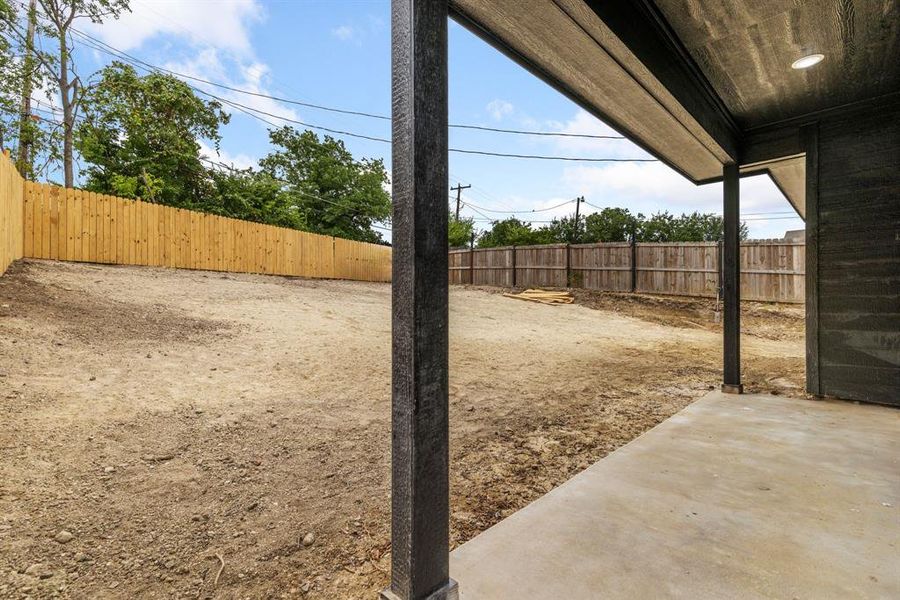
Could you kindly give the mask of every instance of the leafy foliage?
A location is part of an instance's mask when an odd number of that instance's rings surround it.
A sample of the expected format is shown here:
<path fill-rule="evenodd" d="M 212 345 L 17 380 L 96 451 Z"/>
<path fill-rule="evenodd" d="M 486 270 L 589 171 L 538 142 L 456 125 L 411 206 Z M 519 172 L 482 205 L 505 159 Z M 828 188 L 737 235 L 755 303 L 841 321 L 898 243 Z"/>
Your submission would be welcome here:
<path fill-rule="evenodd" d="M 214 187 L 212 197 L 199 206 L 201 210 L 229 217 L 297 229 L 307 229 L 304 215 L 294 203 L 292 195 L 284 189 L 283 184 L 272 178 L 269 174 L 251 169 L 233 171 L 213 170 L 209 172 Z"/>
<path fill-rule="evenodd" d="M 76 20 L 85 18 L 98 25 L 108 18 L 117 18 L 122 12 L 130 10 L 129 0 L 38 0 L 41 15 L 37 21 L 39 34 L 56 41 L 57 49 L 56 53 L 46 52 L 42 49 L 35 49 L 34 57 L 44 70 L 57 89 L 62 110 L 62 158 L 64 174 L 64 183 L 66 187 L 74 187 L 74 136 L 77 115 L 84 93 L 84 87 L 76 69 L 73 57 L 71 29 Z"/>
<path fill-rule="evenodd" d="M 59 124 L 32 114 L 22 115 L 22 94 L 33 96 L 32 90 L 46 88 L 48 81 L 46 72 L 36 59 L 34 43 L 28 44 L 26 35 L 16 22 L 23 16 L 27 19 L 28 14 L 15 11 L 17 5 L 7 0 L 0 0 L 0 148 L 10 148 L 18 169 L 23 176 L 32 179 L 46 173 L 47 168 L 61 158 L 59 145 L 62 138 Z M 44 93 L 49 102 L 51 95 L 49 90 Z"/>
<path fill-rule="evenodd" d="M 482 233 L 478 239 L 478 247 L 487 248 L 516 245 L 517 246 L 543 244 L 556 242 L 543 230 L 535 230 L 530 223 L 511 217 L 494 223 L 491 229 Z"/>
<path fill-rule="evenodd" d="M 269 131 L 271 143 L 278 148 L 259 161 L 263 172 L 284 183 L 284 190 L 291 198 L 309 231 L 361 241 L 376 243 L 381 242 L 381 234 L 372 229 L 373 223 L 388 221 L 391 213 L 391 199 L 385 187 L 389 180 L 382 159 L 355 160 L 342 141 L 326 135 L 322 140 L 312 131 L 299 131 L 289 126 Z"/>
<path fill-rule="evenodd" d="M 449 218 L 448 231 L 449 245 L 451 248 L 458 247 L 468 247 L 474 233 L 474 218 L 464 218 L 457 219 L 452 214 Z"/>
<path fill-rule="evenodd" d="M 587 215 L 585 219 L 585 234 L 582 238 L 590 242 L 621 242 L 630 241 L 632 237 L 639 228 L 644 215 L 632 215 L 628 209 L 618 208 L 604 208 L 600 212 Z"/>
<path fill-rule="evenodd" d="M 115 62 L 100 72 L 99 81 L 88 89 L 83 100 L 84 118 L 76 130 L 76 147 L 89 166 L 85 170 L 86 188 L 94 191 L 182 207 L 194 207 L 208 204 L 213 188 L 207 171 L 200 159 L 199 139 L 209 140 L 217 146 L 220 139 L 218 128 L 230 119 L 217 101 L 206 102 L 197 97 L 189 86 L 172 76 L 156 73 L 139 76 L 131 65 Z"/>
<path fill-rule="evenodd" d="M 671 242 L 716 241 L 721 239 L 723 234 L 723 218 L 715 214 L 694 212 L 677 217 L 667 212 L 657 213 L 648 218 L 640 213 L 634 215 L 626 208 L 606 208 L 597 213 L 590 214 L 575 223 L 574 215 L 555 219 L 550 223 L 535 230 L 530 223 L 513 218 L 495 222 L 490 230 L 483 232 L 479 238 L 479 247 L 490 247 L 560 243 L 574 243 L 619 242 L 630 241 L 634 235 L 638 242 Z M 749 232 L 747 225 L 743 222 L 740 227 L 740 239 L 747 239 Z"/>

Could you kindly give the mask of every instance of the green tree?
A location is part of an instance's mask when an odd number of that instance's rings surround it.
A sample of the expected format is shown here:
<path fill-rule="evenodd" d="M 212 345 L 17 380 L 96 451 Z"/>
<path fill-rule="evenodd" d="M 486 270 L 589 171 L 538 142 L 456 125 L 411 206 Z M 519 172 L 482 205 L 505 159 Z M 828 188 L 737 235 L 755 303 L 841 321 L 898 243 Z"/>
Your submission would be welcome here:
<path fill-rule="evenodd" d="M 717 241 L 722 239 L 724 228 L 724 222 L 721 216 L 710 213 L 702 213 L 696 212 L 676 217 L 667 212 L 661 212 L 653 215 L 639 224 L 638 231 L 638 240 L 644 242 L 688 242 Z M 745 240 L 749 235 L 749 230 L 746 223 L 741 223 L 739 233 L 740 239 Z"/>
<path fill-rule="evenodd" d="M 555 218 L 548 224 L 540 228 L 535 231 L 535 237 L 538 241 L 535 243 L 579 243 L 585 241 L 585 219 L 580 216 L 576 225 L 574 214 L 566 217 Z"/>
<path fill-rule="evenodd" d="M 117 18 L 124 11 L 129 10 L 129 0 L 38 0 L 42 15 L 39 29 L 42 34 L 56 40 L 57 48 L 55 53 L 36 51 L 35 58 L 42 66 L 57 89 L 62 110 L 62 135 L 63 141 L 62 156 L 64 171 L 64 185 L 71 188 L 74 184 L 74 141 L 77 116 L 81 105 L 84 89 L 74 63 L 71 29 L 74 22 L 80 19 L 87 19 L 93 23 L 98 24 L 108 17 Z M 20 39 L 25 39 L 17 29 Z"/>
<path fill-rule="evenodd" d="M 585 219 L 585 231 L 584 240 L 591 243 L 602 242 L 622 242 L 629 241 L 639 228 L 644 218 L 643 214 L 632 215 L 628 209 L 618 208 L 604 208 L 600 212 L 587 215 Z"/>
<path fill-rule="evenodd" d="M 511 217 L 493 223 L 491 229 L 483 232 L 478 239 L 478 248 L 486 248 L 517 245 L 517 246 L 550 243 L 544 233 L 534 230 L 530 223 Z"/>
<path fill-rule="evenodd" d="M 209 174 L 201 160 L 199 140 L 207 140 L 217 147 L 220 140 L 219 127 L 230 119 L 218 102 L 201 100 L 187 84 L 171 76 L 155 72 L 141 77 L 131 65 L 115 62 L 99 72 L 99 80 L 86 91 L 83 100 L 84 117 L 77 130 L 76 138 L 78 151 L 89 166 L 85 169 L 86 188 L 94 191 L 188 208 L 207 204 L 213 188 Z"/>
<path fill-rule="evenodd" d="M 285 191 L 291 195 L 309 230 L 317 233 L 374 243 L 382 242 L 382 235 L 371 227 L 374 223 L 388 221 L 391 213 L 391 198 L 384 186 L 389 182 L 382 159 L 355 159 L 341 141 L 326 135 L 322 140 L 309 130 L 301 132 L 289 126 L 269 131 L 270 141 L 278 148 L 259 161 L 265 173 L 285 184 Z"/>
<path fill-rule="evenodd" d="M 671 241 L 717 241 L 722 239 L 724 234 L 724 222 L 723 217 L 715 214 L 694 212 L 690 214 L 683 215 L 675 221 L 674 239 Z M 739 231 L 740 239 L 747 239 L 749 232 L 746 223 L 741 223 Z"/>
<path fill-rule="evenodd" d="M 204 211 L 244 220 L 297 229 L 307 229 L 303 215 L 282 183 L 274 179 L 268 174 L 251 169 L 241 170 L 220 170 L 214 169 L 210 171 L 213 188 L 211 196 L 199 208 Z"/>
<path fill-rule="evenodd" d="M 11 148 L 20 174 L 34 180 L 38 174 L 44 173 L 47 167 L 60 158 L 59 149 L 61 126 L 52 119 L 46 119 L 33 114 L 32 109 L 23 102 L 23 97 L 33 98 L 32 90 L 48 87 L 46 73 L 37 60 L 34 45 L 27 33 L 28 25 L 21 25 L 17 22 L 22 18 L 28 21 L 29 11 L 17 14 L 16 7 L 21 5 L 4 0 L 0 0 L 0 148 Z M 49 102 L 51 95 L 48 90 L 45 94 Z M 36 167 L 36 158 L 40 158 L 40 164 Z"/>
<path fill-rule="evenodd" d="M 449 217 L 448 231 L 449 245 L 451 248 L 456 247 L 468 247 L 472 238 L 474 231 L 474 219 L 465 217 L 457 219 L 451 214 Z"/>

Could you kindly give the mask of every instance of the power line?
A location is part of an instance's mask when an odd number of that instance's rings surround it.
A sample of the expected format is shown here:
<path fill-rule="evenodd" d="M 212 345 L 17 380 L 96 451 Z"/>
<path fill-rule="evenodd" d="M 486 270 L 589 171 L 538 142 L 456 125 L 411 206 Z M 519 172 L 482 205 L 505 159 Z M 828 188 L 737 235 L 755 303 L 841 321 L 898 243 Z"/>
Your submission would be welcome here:
<path fill-rule="evenodd" d="M 470 202 L 466 201 L 466 205 L 470 207 L 478 208 L 485 211 L 494 213 L 513 214 L 517 214 L 534 213 L 550 211 L 575 202 L 575 198 L 550 207 L 538 209 L 522 210 L 514 210 L 508 211 L 491 209 L 474 205 Z"/>
<path fill-rule="evenodd" d="M 75 28 L 70 28 L 73 32 L 91 40 L 109 49 L 152 68 L 169 74 L 226 90 L 257 97 L 269 99 L 284 103 L 330 112 L 387 121 L 393 120 L 390 116 L 362 111 L 345 109 L 312 103 L 236 87 L 153 65 L 113 47 L 98 39 Z M 618 135 L 609 135 L 527 130 L 501 128 L 479 125 L 450 123 L 449 128 L 475 130 L 509 134 L 572 138 L 593 139 L 626 140 L 626 136 Z"/>
<path fill-rule="evenodd" d="M 212 82 L 157 66 L 119 50 L 95 38 L 72 27 L 73 32 L 77 34 L 88 46 L 111 55 L 149 71 L 161 72 L 214 85 L 238 92 L 247 91 Z M 390 139 L 330 128 L 301 121 L 269 112 L 218 96 L 187 83 L 191 89 L 238 109 L 246 114 L 250 111 L 287 122 L 295 123 L 307 128 L 316 129 L 340 135 L 391 144 Z M 449 148 L 449 152 L 496 157 L 541 160 L 602 163 L 613 162 L 659 162 L 655 158 L 606 158 L 572 157 L 509 153 L 457 148 Z M 259 93 L 252 94 L 279 101 L 288 102 L 287 100 Z M 288 103 L 297 103 L 295 100 Z M 269 122 L 274 127 L 278 126 Z"/>
<path fill-rule="evenodd" d="M 476 213 L 480 215 L 492 223 L 496 221 L 495 219 L 491 219 L 490 217 L 474 207 L 473 207 L 467 203 L 462 204 L 466 206 L 472 210 Z"/>

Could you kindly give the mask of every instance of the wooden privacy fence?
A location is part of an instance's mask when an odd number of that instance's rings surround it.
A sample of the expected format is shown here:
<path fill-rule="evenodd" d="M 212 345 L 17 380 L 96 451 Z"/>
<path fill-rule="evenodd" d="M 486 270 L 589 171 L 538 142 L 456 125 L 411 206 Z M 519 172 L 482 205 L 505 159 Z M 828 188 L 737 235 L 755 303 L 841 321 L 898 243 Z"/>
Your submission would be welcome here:
<path fill-rule="evenodd" d="M 10 160 L 5 156 L 0 158 L 0 275 L 2 275 L 13 261 L 23 257 L 24 249 L 23 192 L 25 183 L 18 173 Z"/>
<path fill-rule="evenodd" d="M 601 290 L 709 297 L 716 297 L 720 279 L 721 247 L 715 243 L 625 243 L 571 244 L 451 250 L 449 256 L 450 282 L 509 287 L 572 287 Z M 741 299 L 751 300 L 802 303 L 804 299 L 804 279 L 805 249 L 803 243 L 784 240 L 758 240 L 741 243 Z"/>
<path fill-rule="evenodd" d="M 391 281 L 391 251 L 389 247 L 353 241 L 154 204 L 22 180 L 8 159 L 0 159 L 0 275 L 13 260 L 24 257 L 113 264 L 138 265 L 370 281 Z"/>

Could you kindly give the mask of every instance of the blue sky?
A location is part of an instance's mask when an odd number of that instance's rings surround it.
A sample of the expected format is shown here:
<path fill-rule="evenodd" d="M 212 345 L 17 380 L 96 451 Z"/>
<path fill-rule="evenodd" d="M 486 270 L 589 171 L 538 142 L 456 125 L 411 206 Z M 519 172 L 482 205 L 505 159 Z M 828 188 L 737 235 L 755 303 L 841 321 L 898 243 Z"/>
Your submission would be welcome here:
<path fill-rule="evenodd" d="M 77 25 L 110 45 L 156 65 L 236 87 L 317 104 L 386 115 L 390 112 L 390 0 L 132 0 L 132 13 L 100 26 Z M 611 164 L 556 162 L 450 154 L 450 179 L 474 186 L 463 193 L 464 214 L 478 218 L 507 216 L 493 211 L 543 209 L 582 195 L 596 207 L 619 206 L 647 214 L 663 210 L 677 213 L 694 211 L 721 212 L 721 186 L 696 187 L 660 163 L 617 163 Z M 455 23 L 450 25 L 450 122 L 507 128 L 598 134 L 614 132 Z M 450 146 L 502 152 L 591 157 L 647 158 L 646 154 L 627 140 L 597 140 L 509 135 L 453 129 Z M 802 228 L 800 219 L 783 219 L 792 208 L 766 176 L 742 180 L 742 209 L 753 237 L 780 237 L 786 229 Z M 318 125 L 379 137 L 391 137 L 388 121 L 332 113 L 208 87 L 209 91 L 264 111 Z M 248 167 L 269 150 L 265 124 L 234 110 L 231 123 L 222 129 L 221 161 Z M 387 144 L 347 137 L 345 143 L 357 157 L 383 157 L 390 169 L 390 148 Z M 108 55 L 85 48 L 79 54 L 80 72 L 89 72 L 112 59 Z M 535 222 L 571 212 L 573 204 L 534 216 Z"/>

